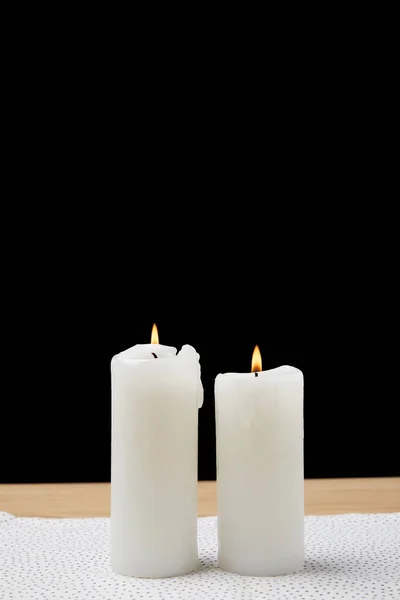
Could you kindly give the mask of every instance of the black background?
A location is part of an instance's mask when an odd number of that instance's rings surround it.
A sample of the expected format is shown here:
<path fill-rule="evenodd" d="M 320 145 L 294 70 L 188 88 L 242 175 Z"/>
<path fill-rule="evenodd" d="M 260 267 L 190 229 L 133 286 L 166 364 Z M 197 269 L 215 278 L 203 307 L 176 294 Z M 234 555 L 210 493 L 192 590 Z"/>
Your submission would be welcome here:
<path fill-rule="evenodd" d="M 1 300 L 2 364 L 0 418 L 0 482 L 107 481 L 110 475 L 110 359 L 117 351 L 149 340 L 152 322 L 158 323 L 161 343 L 173 345 L 192 344 L 200 354 L 205 401 L 199 413 L 199 478 L 215 477 L 214 378 L 221 371 L 248 371 L 254 344 L 260 344 L 264 369 L 289 363 L 303 370 L 305 381 L 305 477 L 400 476 L 398 444 L 398 263 L 398 223 L 392 201 L 391 179 L 397 168 L 391 142 L 393 109 L 381 60 L 371 76 L 373 61 L 351 60 L 346 52 L 338 67 L 338 49 L 333 43 L 328 53 L 317 53 L 312 39 L 288 44 L 285 35 L 265 53 L 224 59 L 213 53 L 211 61 L 193 61 L 177 48 L 176 59 L 145 42 L 136 57 L 129 36 L 120 36 L 114 47 L 107 28 L 91 28 L 99 40 L 73 55 L 76 40 L 63 46 L 63 54 L 52 53 L 45 42 L 40 56 L 23 49 L 7 93 L 6 138 L 3 165 Z"/>
<path fill-rule="evenodd" d="M 110 361 L 113 355 L 132 345 L 149 341 L 153 321 L 158 325 L 160 342 L 179 348 L 187 342 L 199 351 L 205 396 L 204 404 L 199 413 L 199 479 L 215 479 L 214 379 L 220 371 L 249 371 L 254 344 L 260 345 L 265 370 L 285 363 L 303 370 L 305 381 L 305 477 L 399 476 L 396 421 L 393 417 L 394 395 L 383 391 L 372 374 L 377 365 L 374 347 L 369 346 L 364 314 L 353 286 L 363 266 L 349 272 L 334 246 L 312 234 L 306 216 L 282 203 L 282 211 L 270 210 L 268 202 L 250 199 L 235 206 L 221 203 L 218 210 L 204 207 L 200 197 L 175 202 L 165 199 L 161 205 L 147 196 L 121 206 L 118 202 L 84 211 L 65 205 L 65 213 L 50 214 L 48 206 L 43 209 L 43 223 L 32 231 L 28 214 L 24 214 L 24 232 L 31 246 L 13 266 L 8 290 L 9 310 L 3 314 L 8 350 L 3 361 L 3 377 L 0 480 L 6 482 L 108 481 L 110 477 Z M 35 206 L 35 224 L 41 223 Z"/>

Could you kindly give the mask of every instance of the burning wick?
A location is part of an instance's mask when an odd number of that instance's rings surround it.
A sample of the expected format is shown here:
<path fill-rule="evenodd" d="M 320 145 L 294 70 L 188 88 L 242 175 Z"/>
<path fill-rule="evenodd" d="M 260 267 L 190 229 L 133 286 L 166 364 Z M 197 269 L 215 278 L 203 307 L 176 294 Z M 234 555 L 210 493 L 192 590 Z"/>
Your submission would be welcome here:
<path fill-rule="evenodd" d="M 262 363 L 261 354 L 258 345 L 256 345 L 254 349 L 252 358 L 251 371 L 255 373 L 255 377 L 258 377 L 258 372 L 262 371 Z"/>
<path fill-rule="evenodd" d="M 151 344 L 159 344 L 159 340 L 158 331 L 156 324 L 154 322 L 151 335 Z M 151 352 L 154 358 L 158 358 L 156 354 L 153 352 Z"/>

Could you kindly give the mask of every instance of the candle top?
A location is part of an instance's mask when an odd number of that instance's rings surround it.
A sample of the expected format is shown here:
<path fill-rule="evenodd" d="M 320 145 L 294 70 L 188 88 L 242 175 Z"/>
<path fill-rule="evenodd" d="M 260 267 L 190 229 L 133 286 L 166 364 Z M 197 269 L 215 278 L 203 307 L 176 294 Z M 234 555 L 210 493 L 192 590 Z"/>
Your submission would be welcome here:
<path fill-rule="evenodd" d="M 267 380 L 272 382 L 278 380 L 290 378 L 296 378 L 303 377 L 302 371 L 292 366 L 287 365 L 283 365 L 269 370 L 255 372 L 239 373 L 235 373 L 231 372 L 220 374 L 216 377 L 232 377 L 245 378 L 243 377 L 252 378 L 257 378 Z"/>
<path fill-rule="evenodd" d="M 123 359 L 148 360 L 156 358 L 164 359 L 163 358 L 175 357 L 177 354 L 177 348 L 154 343 L 149 343 L 147 344 L 138 344 L 119 353 L 117 356 Z"/>
<path fill-rule="evenodd" d="M 144 361 L 158 359 L 191 359 L 195 358 L 199 362 L 199 355 L 191 345 L 184 345 L 178 353 L 176 348 L 159 344 L 151 343 L 149 344 L 138 344 L 117 354 L 114 358 L 130 361 L 130 360 L 139 361 Z"/>
<path fill-rule="evenodd" d="M 203 389 L 200 376 L 200 370 L 199 355 L 193 347 L 189 345 L 184 345 L 178 353 L 175 347 L 152 343 L 149 344 L 138 344 L 119 353 L 113 356 L 111 363 L 111 369 L 122 368 L 127 372 L 139 372 L 150 377 L 150 381 L 154 376 L 159 377 L 168 372 L 179 374 L 180 379 L 186 379 L 194 375 L 197 379 L 197 399 L 198 409 L 203 405 Z"/>
<path fill-rule="evenodd" d="M 152 329 L 151 336 L 151 344 L 138 344 L 123 351 L 116 355 L 114 358 L 129 360 L 152 360 L 154 359 L 175 357 L 177 354 L 177 348 L 160 344 L 159 341 L 158 328 L 154 322 Z"/>

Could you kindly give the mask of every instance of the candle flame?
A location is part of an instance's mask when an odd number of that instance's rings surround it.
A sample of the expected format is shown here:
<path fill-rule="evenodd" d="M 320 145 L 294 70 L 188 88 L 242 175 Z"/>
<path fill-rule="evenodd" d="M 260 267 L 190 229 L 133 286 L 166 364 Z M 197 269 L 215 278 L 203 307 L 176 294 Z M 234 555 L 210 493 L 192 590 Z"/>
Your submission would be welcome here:
<path fill-rule="evenodd" d="M 158 331 L 156 324 L 154 323 L 152 328 L 151 339 L 151 344 L 159 344 L 159 340 Z"/>
<path fill-rule="evenodd" d="M 258 345 L 256 345 L 253 352 L 252 359 L 251 371 L 254 372 L 258 372 L 262 371 L 262 363 L 261 354 Z"/>

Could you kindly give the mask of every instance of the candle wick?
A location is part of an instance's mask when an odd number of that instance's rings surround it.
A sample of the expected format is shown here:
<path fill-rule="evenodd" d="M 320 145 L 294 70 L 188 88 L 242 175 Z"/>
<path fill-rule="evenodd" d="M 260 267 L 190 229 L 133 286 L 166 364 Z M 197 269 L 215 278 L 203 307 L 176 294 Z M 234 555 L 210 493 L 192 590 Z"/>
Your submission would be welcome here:
<path fill-rule="evenodd" d="M 255 377 L 258 377 L 258 372 L 255 372 Z"/>
<path fill-rule="evenodd" d="M 155 357 L 153 358 L 159 358 L 157 356 L 154 352 L 150 353 Z"/>

